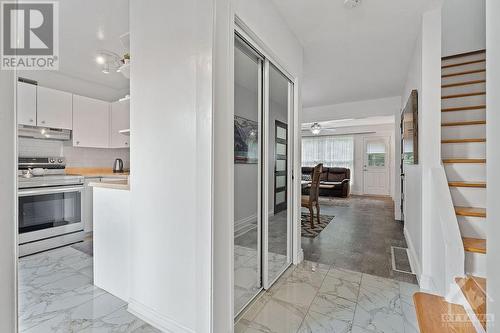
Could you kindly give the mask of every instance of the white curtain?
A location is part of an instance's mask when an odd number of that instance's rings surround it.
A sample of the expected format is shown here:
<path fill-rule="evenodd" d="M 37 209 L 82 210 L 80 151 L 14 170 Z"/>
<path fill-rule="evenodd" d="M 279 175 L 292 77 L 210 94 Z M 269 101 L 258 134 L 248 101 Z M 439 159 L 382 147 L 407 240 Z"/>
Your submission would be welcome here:
<path fill-rule="evenodd" d="M 353 174 L 354 160 L 354 140 L 352 136 L 319 136 L 315 137 L 302 137 L 302 166 L 314 166 L 319 163 L 323 163 L 324 167 L 343 167 L 351 169 L 351 175 Z"/>

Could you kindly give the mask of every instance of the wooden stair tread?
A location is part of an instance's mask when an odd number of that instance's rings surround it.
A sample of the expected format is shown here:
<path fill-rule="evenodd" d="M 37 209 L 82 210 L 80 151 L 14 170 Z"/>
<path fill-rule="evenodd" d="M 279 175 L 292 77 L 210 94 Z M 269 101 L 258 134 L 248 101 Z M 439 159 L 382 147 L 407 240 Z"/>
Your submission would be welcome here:
<path fill-rule="evenodd" d="M 444 144 L 461 143 L 482 143 L 486 142 L 486 139 L 484 138 L 470 138 L 466 139 L 449 139 L 440 141 Z"/>
<path fill-rule="evenodd" d="M 449 186 L 452 187 L 462 187 L 481 188 L 486 188 L 486 182 L 468 182 L 452 181 L 454 182 L 449 182 Z"/>
<path fill-rule="evenodd" d="M 445 99 L 461 98 L 466 97 L 477 96 L 486 95 L 486 93 L 485 91 L 483 92 L 466 93 L 450 95 L 443 96 L 440 98 Z"/>
<path fill-rule="evenodd" d="M 472 81 L 467 81 L 455 83 L 448 84 L 442 85 L 442 88 L 447 88 L 461 86 L 478 84 L 482 83 L 486 83 L 486 80 L 470 80 Z"/>
<path fill-rule="evenodd" d="M 473 70 L 460 72 L 448 74 L 442 75 L 442 78 L 446 78 L 451 77 L 464 75 L 480 73 L 485 72 L 487 71 L 484 69 L 479 69 L 477 70 Z"/>
<path fill-rule="evenodd" d="M 442 69 L 456 67 L 473 64 L 486 62 L 486 59 L 480 59 L 478 60 L 468 61 L 460 63 L 451 64 L 447 65 L 442 65 Z"/>
<path fill-rule="evenodd" d="M 446 302 L 443 297 L 421 292 L 416 292 L 413 297 L 418 322 L 421 333 L 475 333 L 476 331 L 463 306 Z M 444 321 L 445 319 L 449 319 L 449 321 Z M 452 320 L 457 317 L 456 321 Z"/>
<path fill-rule="evenodd" d="M 455 122 L 441 123 L 443 124 L 441 126 L 445 127 L 454 126 L 460 126 L 479 125 L 485 125 L 487 121 L 483 120 L 479 120 L 477 121 L 469 121 Z"/>
<path fill-rule="evenodd" d="M 466 299 L 479 320 L 484 329 L 486 327 L 486 310 L 487 302 L 486 283 L 486 279 L 478 277 L 471 276 L 464 278 L 455 278 L 456 282 L 461 289 Z"/>
<path fill-rule="evenodd" d="M 456 158 L 454 159 L 443 159 L 443 163 L 473 163 L 482 164 L 486 163 L 486 159 L 476 159 L 460 158 Z"/>
<path fill-rule="evenodd" d="M 465 251 L 470 252 L 484 254 L 486 254 L 486 240 L 484 239 L 470 238 L 464 237 L 462 238 L 463 242 Z"/>
<path fill-rule="evenodd" d="M 471 51 L 463 53 L 446 56 L 445 56 L 441 58 L 443 62 L 444 61 L 447 60 L 452 59 L 474 55 L 486 53 L 486 49 L 481 49 L 479 50 Z"/>
<path fill-rule="evenodd" d="M 486 109 L 486 105 L 478 105 L 476 106 L 457 107 L 449 108 L 442 109 L 442 112 L 447 112 L 462 111 L 475 110 L 479 110 Z"/>
<path fill-rule="evenodd" d="M 455 211 L 456 215 L 460 216 L 479 217 L 486 217 L 486 209 L 482 208 L 466 207 L 455 206 Z"/>

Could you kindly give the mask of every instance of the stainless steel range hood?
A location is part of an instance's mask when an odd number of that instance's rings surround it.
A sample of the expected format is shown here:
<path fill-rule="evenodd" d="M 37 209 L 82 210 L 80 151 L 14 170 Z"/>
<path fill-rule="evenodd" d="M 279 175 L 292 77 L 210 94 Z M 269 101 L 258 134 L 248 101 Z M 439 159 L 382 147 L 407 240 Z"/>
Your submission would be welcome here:
<path fill-rule="evenodd" d="M 51 140 L 57 140 L 66 141 L 71 139 L 71 131 L 67 129 L 57 129 L 41 127 L 37 127 L 22 125 L 18 125 L 18 136 L 20 137 L 40 139 Z"/>

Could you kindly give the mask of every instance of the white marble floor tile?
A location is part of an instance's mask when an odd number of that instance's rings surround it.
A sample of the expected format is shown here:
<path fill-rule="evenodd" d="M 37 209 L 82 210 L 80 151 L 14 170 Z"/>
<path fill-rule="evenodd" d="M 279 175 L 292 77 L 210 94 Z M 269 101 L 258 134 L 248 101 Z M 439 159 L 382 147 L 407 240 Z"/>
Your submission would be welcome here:
<path fill-rule="evenodd" d="M 318 291 L 318 287 L 314 286 L 314 285 L 304 281 L 291 278 L 288 278 L 281 286 L 273 295 L 273 297 L 282 301 L 290 303 L 307 309 L 310 305 L 315 297 Z"/>
<path fill-rule="evenodd" d="M 335 319 L 349 322 L 353 322 L 356 305 L 356 303 L 341 297 L 327 294 L 323 293 L 318 293 L 310 307 L 310 311 L 313 311 L 327 316 Z"/>
<path fill-rule="evenodd" d="M 351 333 L 351 322 L 344 321 L 321 314 L 313 311 L 309 311 L 304 320 L 298 332 L 301 333 Z"/>
<path fill-rule="evenodd" d="M 362 274 L 363 273 L 347 270 L 345 269 L 332 267 L 328 272 L 328 276 L 348 281 L 354 282 L 359 284 L 361 282 Z"/>
<path fill-rule="evenodd" d="M 324 280 L 322 285 L 319 291 L 322 294 L 324 294 L 341 297 L 348 300 L 355 302 L 357 300 L 360 286 L 359 284 L 354 282 L 339 279 L 327 275 Z"/>
<path fill-rule="evenodd" d="M 250 324 L 248 332 L 252 332 L 252 328 L 256 332 L 275 332 L 277 333 L 296 332 L 300 326 L 306 314 L 307 309 L 277 299 L 271 298 L 266 304 L 254 320 Z"/>

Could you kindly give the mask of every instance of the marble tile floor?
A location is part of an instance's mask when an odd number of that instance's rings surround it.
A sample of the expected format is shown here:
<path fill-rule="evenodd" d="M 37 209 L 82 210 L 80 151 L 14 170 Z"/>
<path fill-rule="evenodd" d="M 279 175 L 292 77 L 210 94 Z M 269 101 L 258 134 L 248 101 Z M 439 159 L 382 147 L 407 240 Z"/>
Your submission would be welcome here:
<path fill-rule="evenodd" d="M 260 332 L 271 333 L 368 333 L 372 332 L 397 333 L 419 333 L 412 297 L 413 293 L 419 290 L 417 285 L 339 268 L 333 266 L 307 261 L 299 265 L 290 267 L 271 289 L 259 296 L 239 317 L 235 324 L 235 333 L 256 333 Z"/>
<path fill-rule="evenodd" d="M 161 332 L 126 311 L 127 304 L 121 300 L 93 285 L 93 261 L 91 256 L 74 248 L 68 246 L 19 259 L 18 287 L 19 307 L 19 332 L 35 333 L 100 332 L 104 333 L 113 332 L 125 332 L 144 333 Z"/>

